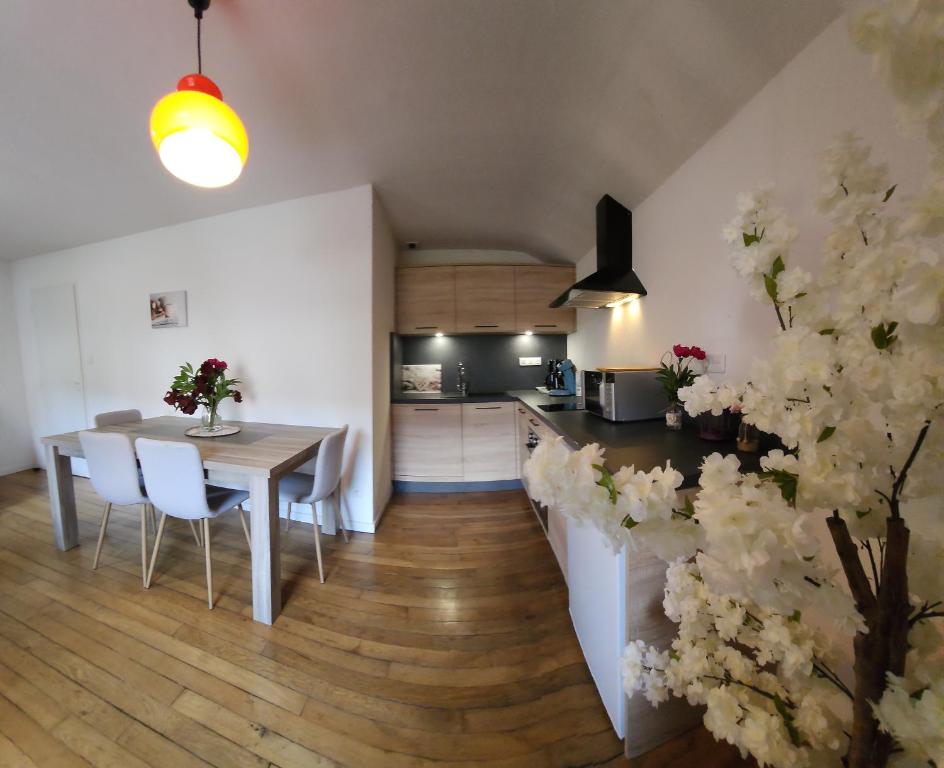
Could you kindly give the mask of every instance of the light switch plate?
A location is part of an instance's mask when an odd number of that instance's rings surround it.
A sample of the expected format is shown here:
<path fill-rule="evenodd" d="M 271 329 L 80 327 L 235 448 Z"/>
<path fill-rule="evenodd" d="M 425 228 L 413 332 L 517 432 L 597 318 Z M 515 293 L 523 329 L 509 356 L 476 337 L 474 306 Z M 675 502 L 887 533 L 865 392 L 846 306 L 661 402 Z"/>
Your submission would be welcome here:
<path fill-rule="evenodd" d="M 712 373 L 724 373 L 726 369 L 726 355 L 723 353 L 708 353 L 707 358 L 707 372 Z"/>
<path fill-rule="evenodd" d="M 538 357 L 519 357 L 519 366 L 523 367 L 532 366 L 538 366 L 542 365 L 542 358 Z"/>

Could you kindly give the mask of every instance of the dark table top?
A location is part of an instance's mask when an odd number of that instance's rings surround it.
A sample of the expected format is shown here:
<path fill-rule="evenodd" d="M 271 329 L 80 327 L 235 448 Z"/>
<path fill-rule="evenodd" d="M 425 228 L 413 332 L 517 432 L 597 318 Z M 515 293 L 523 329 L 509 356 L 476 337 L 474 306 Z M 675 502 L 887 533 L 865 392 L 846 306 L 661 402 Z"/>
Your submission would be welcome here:
<path fill-rule="evenodd" d="M 738 452 L 734 440 L 716 442 L 700 439 L 696 423 L 687 420 L 682 430 L 667 429 L 663 418 L 634 422 L 611 422 L 584 410 L 547 412 L 541 409 L 540 404 L 557 403 L 582 403 L 582 398 L 550 396 L 535 390 L 514 390 L 503 393 L 485 393 L 456 398 L 450 393 L 403 393 L 392 398 L 393 403 L 438 402 L 451 403 L 520 401 L 553 431 L 563 436 L 572 447 L 576 449 L 595 442 L 605 449 L 605 465 L 613 473 L 623 466 L 634 466 L 636 470 L 649 471 L 668 462 L 684 476 L 683 488 L 696 487 L 703 459 L 714 452 L 737 454 L 745 471 L 759 470 L 759 454 Z"/>

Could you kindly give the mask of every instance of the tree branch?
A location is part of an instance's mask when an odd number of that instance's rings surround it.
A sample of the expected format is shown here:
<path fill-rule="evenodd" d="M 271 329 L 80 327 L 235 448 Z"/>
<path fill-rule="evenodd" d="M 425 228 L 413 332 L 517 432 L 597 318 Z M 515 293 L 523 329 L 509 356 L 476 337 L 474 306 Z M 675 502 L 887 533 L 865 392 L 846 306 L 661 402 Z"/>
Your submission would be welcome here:
<path fill-rule="evenodd" d="M 857 608 L 864 616 L 873 609 L 876 603 L 876 597 L 872 590 L 871 585 L 860 560 L 858 550 L 849 532 L 845 521 L 836 514 L 826 520 L 832 537 Z"/>
<path fill-rule="evenodd" d="M 891 507 L 891 513 L 893 518 L 899 518 L 899 507 L 900 495 L 907 479 L 908 473 L 918 454 L 926 437 L 932 422 L 928 419 L 920 431 L 909 455 L 893 486 L 890 503 Z"/>

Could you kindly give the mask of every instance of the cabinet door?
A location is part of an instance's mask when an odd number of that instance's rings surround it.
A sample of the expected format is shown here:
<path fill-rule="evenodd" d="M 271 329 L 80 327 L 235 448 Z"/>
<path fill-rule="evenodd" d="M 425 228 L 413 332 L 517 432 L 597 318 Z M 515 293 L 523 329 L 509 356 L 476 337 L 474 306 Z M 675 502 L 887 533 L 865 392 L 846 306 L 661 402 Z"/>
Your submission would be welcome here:
<path fill-rule="evenodd" d="M 464 480 L 469 481 L 515 480 L 517 467 L 515 414 L 514 403 L 507 402 L 491 403 L 468 403 L 462 405 L 462 437 Z"/>
<path fill-rule="evenodd" d="M 396 318 L 397 332 L 403 335 L 432 335 L 438 332 L 453 333 L 456 329 L 456 268 L 449 266 L 434 267 L 409 267 L 396 269 Z"/>
<path fill-rule="evenodd" d="M 551 309 L 548 305 L 575 282 L 575 268 L 571 266 L 515 266 L 515 281 L 516 331 L 523 332 L 530 330 L 535 333 L 572 333 L 576 328 L 576 309 L 566 307 Z"/>
<path fill-rule="evenodd" d="M 463 480 L 462 455 L 462 418 L 461 405 L 444 405 L 437 403 L 411 405 L 393 404 L 393 459 L 395 479 L 419 481 L 459 481 Z"/>
<path fill-rule="evenodd" d="M 461 266 L 455 268 L 456 288 L 456 326 L 458 332 L 475 333 L 511 333 L 515 331 L 514 275 L 513 268 L 508 266 Z"/>
<path fill-rule="evenodd" d="M 528 411 L 521 404 L 515 404 L 516 436 L 516 448 L 518 477 L 522 478 L 522 469 L 525 463 L 530 456 L 530 452 L 527 445 L 529 429 L 528 416 Z"/>

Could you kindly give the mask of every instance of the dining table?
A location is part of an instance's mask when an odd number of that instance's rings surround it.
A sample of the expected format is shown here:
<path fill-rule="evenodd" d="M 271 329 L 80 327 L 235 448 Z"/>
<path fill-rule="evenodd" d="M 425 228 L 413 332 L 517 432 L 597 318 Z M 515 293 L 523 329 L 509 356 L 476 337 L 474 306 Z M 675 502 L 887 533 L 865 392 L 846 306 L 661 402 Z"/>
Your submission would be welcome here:
<path fill-rule="evenodd" d="M 93 429 L 89 431 L 126 433 L 132 440 L 141 437 L 163 440 L 190 442 L 198 448 L 205 470 L 240 480 L 249 490 L 252 587 L 252 613 L 254 620 L 272 625 L 282 608 L 281 591 L 279 498 L 278 488 L 280 479 L 317 455 L 319 443 L 335 429 L 318 427 L 249 422 L 227 421 L 227 426 L 238 426 L 241 431 L 231 435 L 212 437 L 190 437 L 185 434 L 189 428 L 200 426 L 201 420 L 174 416 L 162 416 Z M 52 521 L 56 546 L 63 551 L 79 546 L 78 528 L 71 458 L 83 458 L 78 431 L 43 437 Z M 334 516 L 324 514 L 324 533 L 334 534 Z"/>

